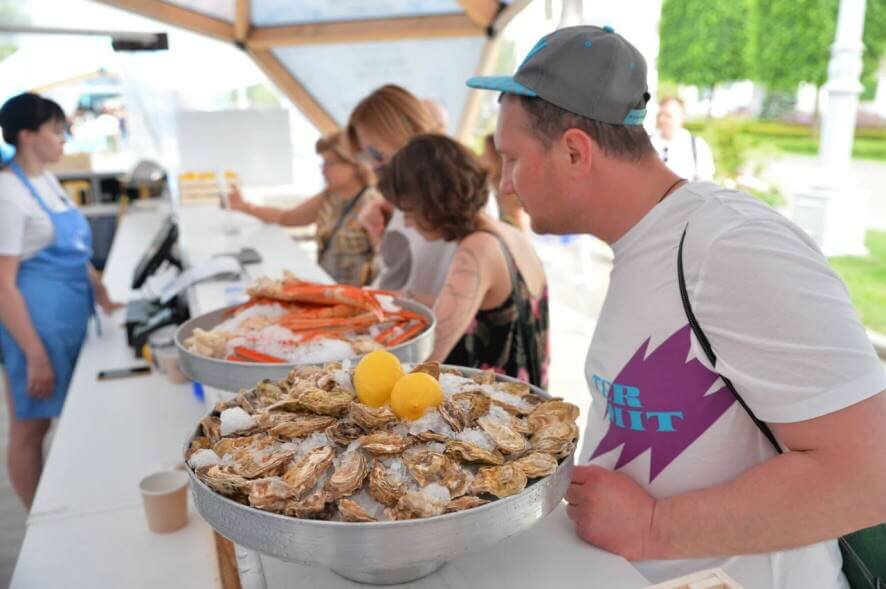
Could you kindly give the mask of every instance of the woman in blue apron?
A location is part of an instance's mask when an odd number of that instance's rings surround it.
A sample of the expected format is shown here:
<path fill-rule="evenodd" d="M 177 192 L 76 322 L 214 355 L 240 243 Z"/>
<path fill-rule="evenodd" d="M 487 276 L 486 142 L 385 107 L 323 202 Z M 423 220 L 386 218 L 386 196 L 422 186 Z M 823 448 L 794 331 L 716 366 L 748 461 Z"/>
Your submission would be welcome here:
<path fill-rule="evenodd" d="M 61 158 L 64 142 L 64 113 L 56 103 L 33 94 L 22 94 L 11 99 L 0 108 L 0 120 L 4 141 L 16 148 L 16 156 L 0 172 L 0 342 L 6 378 L 5 387 L 10 417 L 10 437 L 8 449 L 8 468 L 13 487 L 25 505 L 30 508 L 42 468 L 42 443 L 52 419 L 60 414 L 89 319 L 93 313 L 95 297 L 106 310 L 114 308 L 91 265 L 91 233 L 87 220 L 68 200 L 57 181 L 44 168 Z"/>

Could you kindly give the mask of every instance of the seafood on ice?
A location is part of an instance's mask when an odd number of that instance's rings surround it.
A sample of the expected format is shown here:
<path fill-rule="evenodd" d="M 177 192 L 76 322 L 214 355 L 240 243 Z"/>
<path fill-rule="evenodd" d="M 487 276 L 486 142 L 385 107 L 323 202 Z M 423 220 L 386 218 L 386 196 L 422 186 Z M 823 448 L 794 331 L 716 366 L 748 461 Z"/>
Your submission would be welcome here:
<path fill-rule="evenodd" d="M 199 355 L 232 361 L 260 363 L 319 364 L 341 360 L 375 350 L 393 347 L 411 340 L 429 328 L 431 323 L 424 316 L 401 307 L 395 303 L 393 293 L 345 285 L 328 285 L 303 281 L 288 273 L 281 279 L 261 278 L 247 291 L 250 297 L 246 303 L 234 309 L 223 322 L 210 330 L 197 328 L 185 342 L 186 348 Z"/>
<path fill-rule="evenodd" d="M 471 378 L 432 362 L 414 368 L 431 374 L 439 382 L 446 401 L 415 420 L 402 420 L 386 405 L 372 408 L 361 403 L 354 392 L 353 371 L 337 362 L 319 366 L 302 366 L 292 369 L 285 379 L 275 382 L 265 380 L 216 405 L 213 412 L 201 421 L 184 457 L 197 478 L 217 493 L 251 507 L 292 517 L 350 522 L 359 525 L 372 522 L 424 518 L 471 509 L 523 492 L 527 487 L 556 472 L 562 461 L 569 457 L 576 444 L 578 408 L 559 399 L 545 399 L 526 388 L 498 380 L 493 373 L 483 373 Z"/>

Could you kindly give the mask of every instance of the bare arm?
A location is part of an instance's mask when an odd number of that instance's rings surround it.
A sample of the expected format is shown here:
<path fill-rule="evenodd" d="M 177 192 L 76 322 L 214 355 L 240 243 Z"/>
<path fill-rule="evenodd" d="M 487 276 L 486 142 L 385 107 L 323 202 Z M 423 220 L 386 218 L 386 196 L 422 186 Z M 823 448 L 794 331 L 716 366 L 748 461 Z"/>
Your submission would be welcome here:
<path fill-rule="evenodd" d="M 696 558 L 767 552 L 813 544 L 886 521 L 886 472 L 881 465 L 886 464 L 886 390 L 878 395 L 833 413 L 807 421 L 790 424 L 771 424 L 778 438 L 793 451 L 775 457 L 752 468 L 725 484 L 656 500 L 627 475 L 594 466 L 577 466 L 567 496 L 569 517 L 575 522 L 578 535 L 588 542 L 632 560 Z"/>
<path fill-rule="evenodd" d="M 89 275 L 90 281 L 92 285 L 96 301 L 105 313 L 110 313 L 123 306 L 112 301 L 102 281 L 101 274 L 93 267 L 91 263 L 87 263 L 87 268 Z"/>
<path fill-rule="evenodd" d="M 290 226 L 301 226 L 314 223 L 325 198 L 325 193 L 317 194 L 306 201 L 290 209 L 285 209 L 274 207 L 257 205 L 246 202 L 236 186 L 232 186 L 229 198 L 231 208 L 248 214 L 268 223 Z"/>
<path fill-rule="evenodd" d="M 28 368 L 28 394 L 37 397 L 47 396 L 52 392 L 54 383 L 54 374 L 46 351 L 41 340 L 34 327 L 24 300 L 16 284 L 19 262 L 18 256 L 0 256 L 0 322 L 10 333 L 15 341 L 25 354 Z"/>
<path fill-rule="evenodd" d="M 684 558 L 727 555 L 780 550 L 831 539 L 886 520 L 886 414 L 886 390 L 878 395 L 829 415 L 794 424 L 771 424 L 776 436 L 792 451 L 775 457 L 747 471 L 733 481 L 713 488 L 686 493 L 656 502 L 654 513 L 649 558 Z"/>
<path fill-rule="evenodd" d="M 483 240 L 471 236 L 464 240 L 459 246 L 451 263 L 446 280 L 434 306 L 434 311 L 437 321 L 435 347 L 430 359 L 442 361 L 448 356 L 475 316 L 490 287 L 488 279 L 490 272 L 485 271 L 483 249 L 477 242 Z"/>

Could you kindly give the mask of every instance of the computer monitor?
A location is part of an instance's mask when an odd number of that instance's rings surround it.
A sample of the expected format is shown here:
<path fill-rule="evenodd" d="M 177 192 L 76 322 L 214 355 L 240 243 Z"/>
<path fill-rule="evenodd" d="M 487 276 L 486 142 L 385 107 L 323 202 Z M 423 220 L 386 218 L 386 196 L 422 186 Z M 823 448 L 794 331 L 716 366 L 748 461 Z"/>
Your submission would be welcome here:
<path fill-rule="evenodd" d="M 132 289 L 141 288 L 148 278 L 157 271 L 164 261 L 181 268 L 181 264 L 173 251 L 177 242 L 178 230 L 175 220 L 170 215 L 164 222 L 160 230 L 151 243 L 148 249 L 141 259 L 135 270 L 132 283 Z"/>

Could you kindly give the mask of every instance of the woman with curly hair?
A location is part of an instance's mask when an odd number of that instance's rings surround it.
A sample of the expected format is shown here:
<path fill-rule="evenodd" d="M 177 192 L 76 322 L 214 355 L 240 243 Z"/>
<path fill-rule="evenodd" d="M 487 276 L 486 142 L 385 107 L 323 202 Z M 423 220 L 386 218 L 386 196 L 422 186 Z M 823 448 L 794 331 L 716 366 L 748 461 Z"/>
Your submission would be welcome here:
<path fill-rule="evenodd" d="M 457 246 L 442 289 L 433 304 L 438 326 L 432 359 L 458 365 L 494 370 L 541 386 L 545 386 L 548 357 L 548 306 L 546 280 L 542 266 L 527 236 L 519 230 L 485 214 L 482 210 L 488 198 L 487 173 L 474 155 L 464 146 L 444 136 L 425 134 L 415 137 L 393 156 L 382 174 L 379 189 L 386 199 L 404 214 L 406 225 L 415 229 L 428 241 L 455 242 Z"/>

